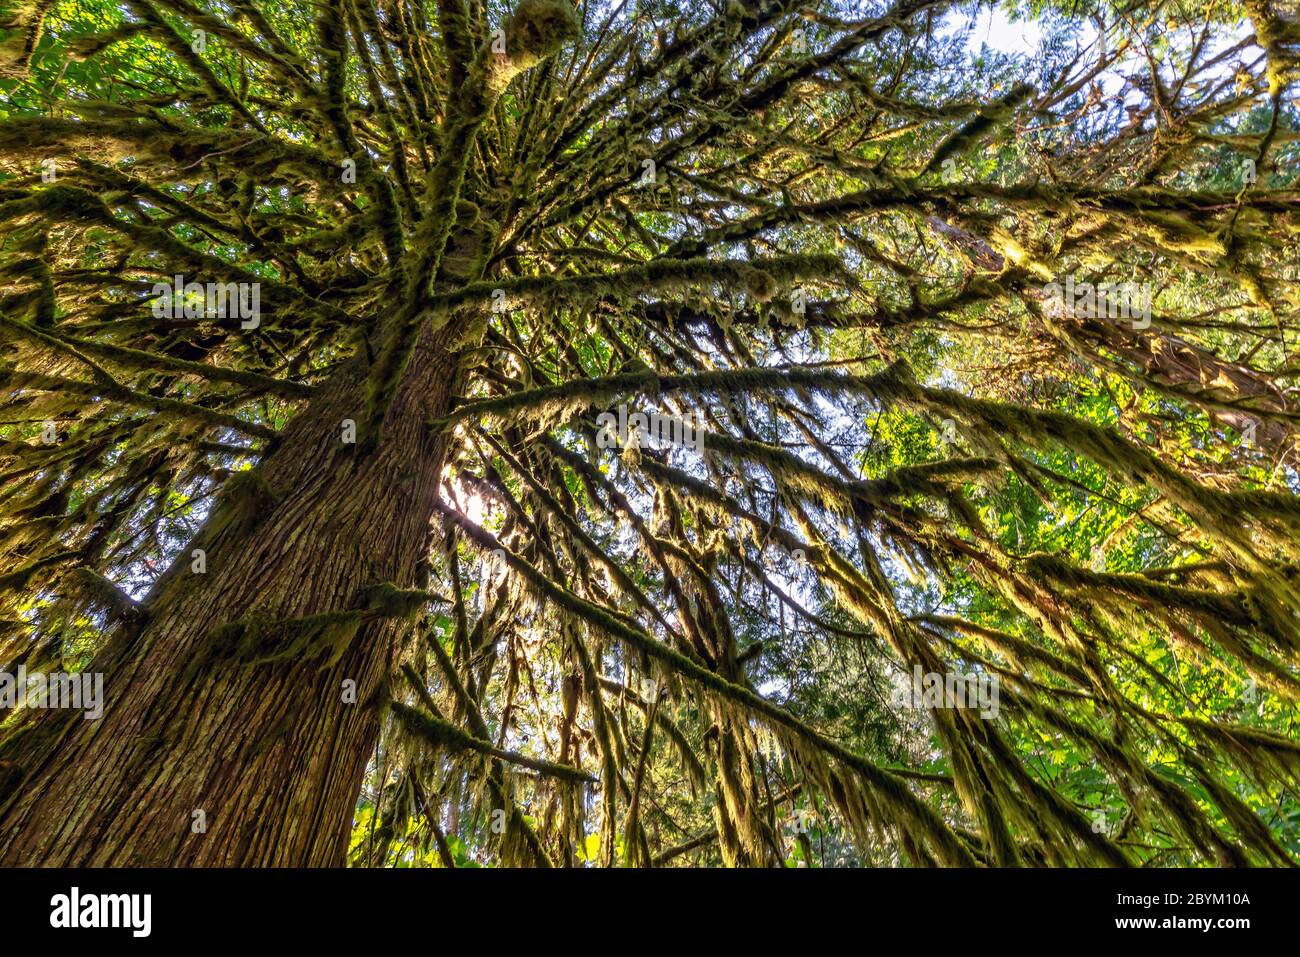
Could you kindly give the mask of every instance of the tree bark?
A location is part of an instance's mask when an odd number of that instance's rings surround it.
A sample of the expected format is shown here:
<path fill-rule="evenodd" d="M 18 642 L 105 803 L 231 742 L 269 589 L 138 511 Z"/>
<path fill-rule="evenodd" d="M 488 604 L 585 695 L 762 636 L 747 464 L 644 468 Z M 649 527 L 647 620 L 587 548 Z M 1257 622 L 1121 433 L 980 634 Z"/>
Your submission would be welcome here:
<path fill-rule="evenodd" d="M 344 366 L 293 420 L 243 492 L 253 503 L 222 502 L 147 597 L 144 626 L 115 636 L 87 669 L 104 673 L 104 714 L 97 722 L 70 711 L 31 712 L 0 746 L 0 866 L 335 866 L 343 864 L 357 793 L 378 733 L 402 622 L 391 618 L 366 620 L 331 666 L 324 657 L 257 663 L 241 660 L 217 628 L 252 615 L 265 622 L 263 657 L 287 646 L 277 622 L 363 606 L 365 586 L 383 582 L 418 588 L 447 447 L 446 437 L 431 434 L 425 423 L 449 410 L 458 375 L 457 359 L 426 335 L 417 348 L 385 421 L 382 443 L 369 455 L 343 442 L 343 420 L 363 420 L 365 369 L 358 360 Z M 206 550 L 206 574 L 192 572 L 192 549 Z M 355 681 L 355 704 L 345 701 L 345 681 Z"/>

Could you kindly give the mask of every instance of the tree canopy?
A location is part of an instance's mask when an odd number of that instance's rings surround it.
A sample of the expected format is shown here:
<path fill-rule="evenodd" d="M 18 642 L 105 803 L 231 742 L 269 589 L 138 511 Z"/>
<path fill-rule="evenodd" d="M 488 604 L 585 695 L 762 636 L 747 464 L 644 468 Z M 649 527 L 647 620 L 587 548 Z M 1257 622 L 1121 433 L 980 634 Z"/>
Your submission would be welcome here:
<path fill-rule="evenodd" d="M 120 689 L 156 660 L 124 658 L 200 545 L 309 504 L 315 486 L 277 487 L 262 463 L 294 455 L 302 474 L 334 474 L 399 447 L 409 428 L 437 440 L 439 479 L 414 581 L 365 580 L 304 612 L 215 606 L 210 641 L 256 673 L 323 674 L 385 619 L 386 683 L 358 706 L 376 714 L 344 857 L 360 866 L 1292 865 L 1300 861 L 1300 567 L 1296 392 L 1300 355 L 1300 19 L 1279 0 L 1019 0 L 998 5 L 937 0 L 579 0 L 16 0 L 0 39 L 0 671 L 100 669 Z M 38 717 L 19 708 L 0 729 L 0 819 L 37 784 L 25 751 Z M 446 356 L 450 402 L 415 421 L 401 395 L 422 383 L 424 353 Z M 917 706 L 921 675 L 969 680 L 980 706 Z M 403 452 L 385 488 L 396 508 L 419 499 L 419 456 Z M 258 293 L 256 314 L 213 308 L 210 283 Z M 986 43 L 990 22 L 1034 32 L 1032 50 Z M 336 445 L 295 445 L 285 436 L 315 414 Z M 359 384 L 348 402 L 329 390 L 349 375 Z"/>

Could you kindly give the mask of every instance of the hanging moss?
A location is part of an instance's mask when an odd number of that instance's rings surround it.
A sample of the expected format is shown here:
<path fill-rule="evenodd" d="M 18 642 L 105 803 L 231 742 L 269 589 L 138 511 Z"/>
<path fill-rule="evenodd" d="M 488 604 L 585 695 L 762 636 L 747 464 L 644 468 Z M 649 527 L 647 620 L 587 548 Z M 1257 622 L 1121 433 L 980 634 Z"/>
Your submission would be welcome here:
<path fill-rule="evenodd" d="M 1116 104 L 1058 63 L 1037 64 L 1034 90 L 976 70 L 969 95 L 951 91 L 952 53 L 912 2 L 842 19 L 788 0 L 738 3 L 676 19 L 552 0 L 278 8 L 133 0 L 82 35 L 44 30 L 46 2 L 17 3 L 0 68 L 22 75 L 1 128 L 0 239 L 0 667 L 170 660 L 169 607 L 220 594 L 224 621 L 165 684 L 221 694 L 223 667 L 247 682 L 317 682 L 321 665 L 382 661 L 409 686 L 399 703 L 382 673 L 358 717 L 379 722 L 370 833 L 348 846 L 351 864 L 455 862 L 454 845 L 493 865 L 818 864 L 824 847 L 868 866 L 1278 865 L 1292 863 L 1300 753 L 1284 733 L 1300 692 L 1300 508 L 1290 482 L 1295 448 L 1295 121 L 1282 95 L 1296 76 L 1296 30 L 1272 0 L 1245 3 L 1263 58 L 1241 62 L 1236 91 L 1212 73 L 1225 26 L 1206 14 L 1182 78 Z M 57 800 L 62 758 L 126 741 L 110 710 L 98 735 L 24 713 L 9 717 L 0 751 L 0 818 L 16 816 L 0 854 L 41 832 L 21 803 Z M 296 515 L 337 502 L 367 534 L 334 536 L 312 560 L 357 573 L 323 595 L 277 577 L 264 587 L 228 559 Z M 601 448 L 593 418 L 614 406 L 699 416 L 702 447 Z M 912 669 L 998 680 L 998 714 L 902 707 L 889 692 Z M 1157 307 L 1145 329 L 1122 315 L 1054 312 L 1047 283 L 1149 283 Z M 259 316 L 158 314 L 151 303 L 180 276 L 183 283 L 259 284 Z M 97 855 L 138 850 L 77 793 L 60 832 L 103 835 Z M 247 854 L 279 853 L 305 832 L 269 798 Z M 138 766 L 205 775 L 202 753 L 174 766 L 170 730 L 131 744 Z M 100 79 L 159 57 L 168 64 L 106 94 Z M 1116 21 L 1104 58 L 1142 39 L 1143 24 Z M 103 800 L 121 801 L 126 770 L 104 767 Z M 786 826 L 794 811 L 814 813 L 825 842 Z M 186 567 L 194 548 L 210 550 L 207 580 Z M 303 476 L 319 503 L 269 477 Z M 272 576 L 311 574 L 284 558 Z M 358 452 L 337 429 L 358 424 Z M 995 148 L 1014 124 L 1017 150 Z"/>
<path fill-rule="evenodd" d="M 327 669 L 339 661 L 364 622 L 360 611 L 334 611 L 293 619 L 275 619 L 257 615 L 225 624 L 214 630 L 210 640 L 217 653 L 245 664 L 256 665 L 288 661 L 305 663 L 323 659 L 318 665 Z"/>
<path fill-rule="evenodd" d="M 453 751 L 469 750 L 494 757 L 548 775 L 571 781 L 589 781 L 594 780 L 579 770 L 552 762 L 531 758 L 512 752 L 504 751 L 469 735 L 455 725 L 434 716 L 423 714 L 399 702 L 390 702 L 391 709 L 407 730 L 436 747 Z"/>
<path fill-rule="evenodd" d="M 419 589 L 402 589 L 390 582 L 385 582 L 370 587 L 366 590 L 365 597 L 367 609 L 373 614 L 387 618 L 406 618 L 410 617 L 431 603 L 447 604 L 449 599 L 435 593 Z"/>

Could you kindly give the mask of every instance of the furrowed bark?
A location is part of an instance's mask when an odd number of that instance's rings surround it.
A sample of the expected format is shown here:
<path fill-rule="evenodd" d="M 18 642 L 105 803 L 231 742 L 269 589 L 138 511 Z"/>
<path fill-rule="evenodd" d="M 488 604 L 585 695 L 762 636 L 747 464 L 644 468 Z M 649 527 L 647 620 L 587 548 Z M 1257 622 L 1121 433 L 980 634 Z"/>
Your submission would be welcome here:
<path fill-rule="evenodd" d="M 72 710 L 33 712 L 0 742 L 4 776 L 0 813 L 0 866 L 341 866 L 356 798 L 380 725 L 400 621 L 367 617 L 353 634 L 312 657 L 305 653 L 254 664 L 290 647 L 281 622 L 364 607 L 365 585 L 383 582 L 417 586 L 447 440 L 427 429 L 426 421 L 449 410 L 457 361 L 426 334 L 398 391 L 385 426 L 385 441 L 369 456 L 342 441 L 343 419 L 361 420 L 364 409 L 364 369 L 358 361 L 345 365 L 286 430 L 278 447 L 257 471 L 254 507 L 224 500 L 145 600 L 149 620 L 141 630 L 119 634 L 86 670 L 104 672 L 104 714 L 95 722 Z M 262 621 L 256 654 L 241 648 L 219 626 L 242 620 Z M 206 550 L 206 574 L 191 572 L 191 549 Z M 355 681 L 355 704 L 343 701 L 346 680 Z M 200 810 L 207 832 L 195 833 Z"/>

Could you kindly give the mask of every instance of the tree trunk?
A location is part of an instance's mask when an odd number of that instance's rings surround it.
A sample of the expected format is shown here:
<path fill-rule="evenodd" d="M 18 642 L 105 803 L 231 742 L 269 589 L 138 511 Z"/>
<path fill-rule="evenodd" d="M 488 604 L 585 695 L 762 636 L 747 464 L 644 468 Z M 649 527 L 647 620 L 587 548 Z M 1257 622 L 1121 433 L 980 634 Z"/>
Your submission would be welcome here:
<path fill-rule="evenodd" d="M 288 426 L 276 448 L 236 496 L 222 502 L 147 597 L 145 625 L 117 635 L 88 669 L 104 673 L 104 714 L 97 722 L 70 711 L 32 712 L 0 746 L 6 773 L 0 787 L 0 865 L 135 866 L 341 866 L 365 766 L 376 740 L 402 622 L 393 618 L 365 620 L 333 665 L 325 655 L 251 664 L 217 628 L 250 615 L 264 623 L 257 658 L 289 648 L 282 621 L 361 607 L 365 586 L 383 582 L 417 588 L 448 442 L 430 433 L 426 421 L 448 411 L 458 375 L 456 358 L 424 337 L 389 410 L 381 445 L 367 456 L 343 441 L 343 420 L 363 420 L 365 370 L 358 361 L 346 363 Z M 192 572 L 193 548 L 206 551 L 206 574 Z"/>

